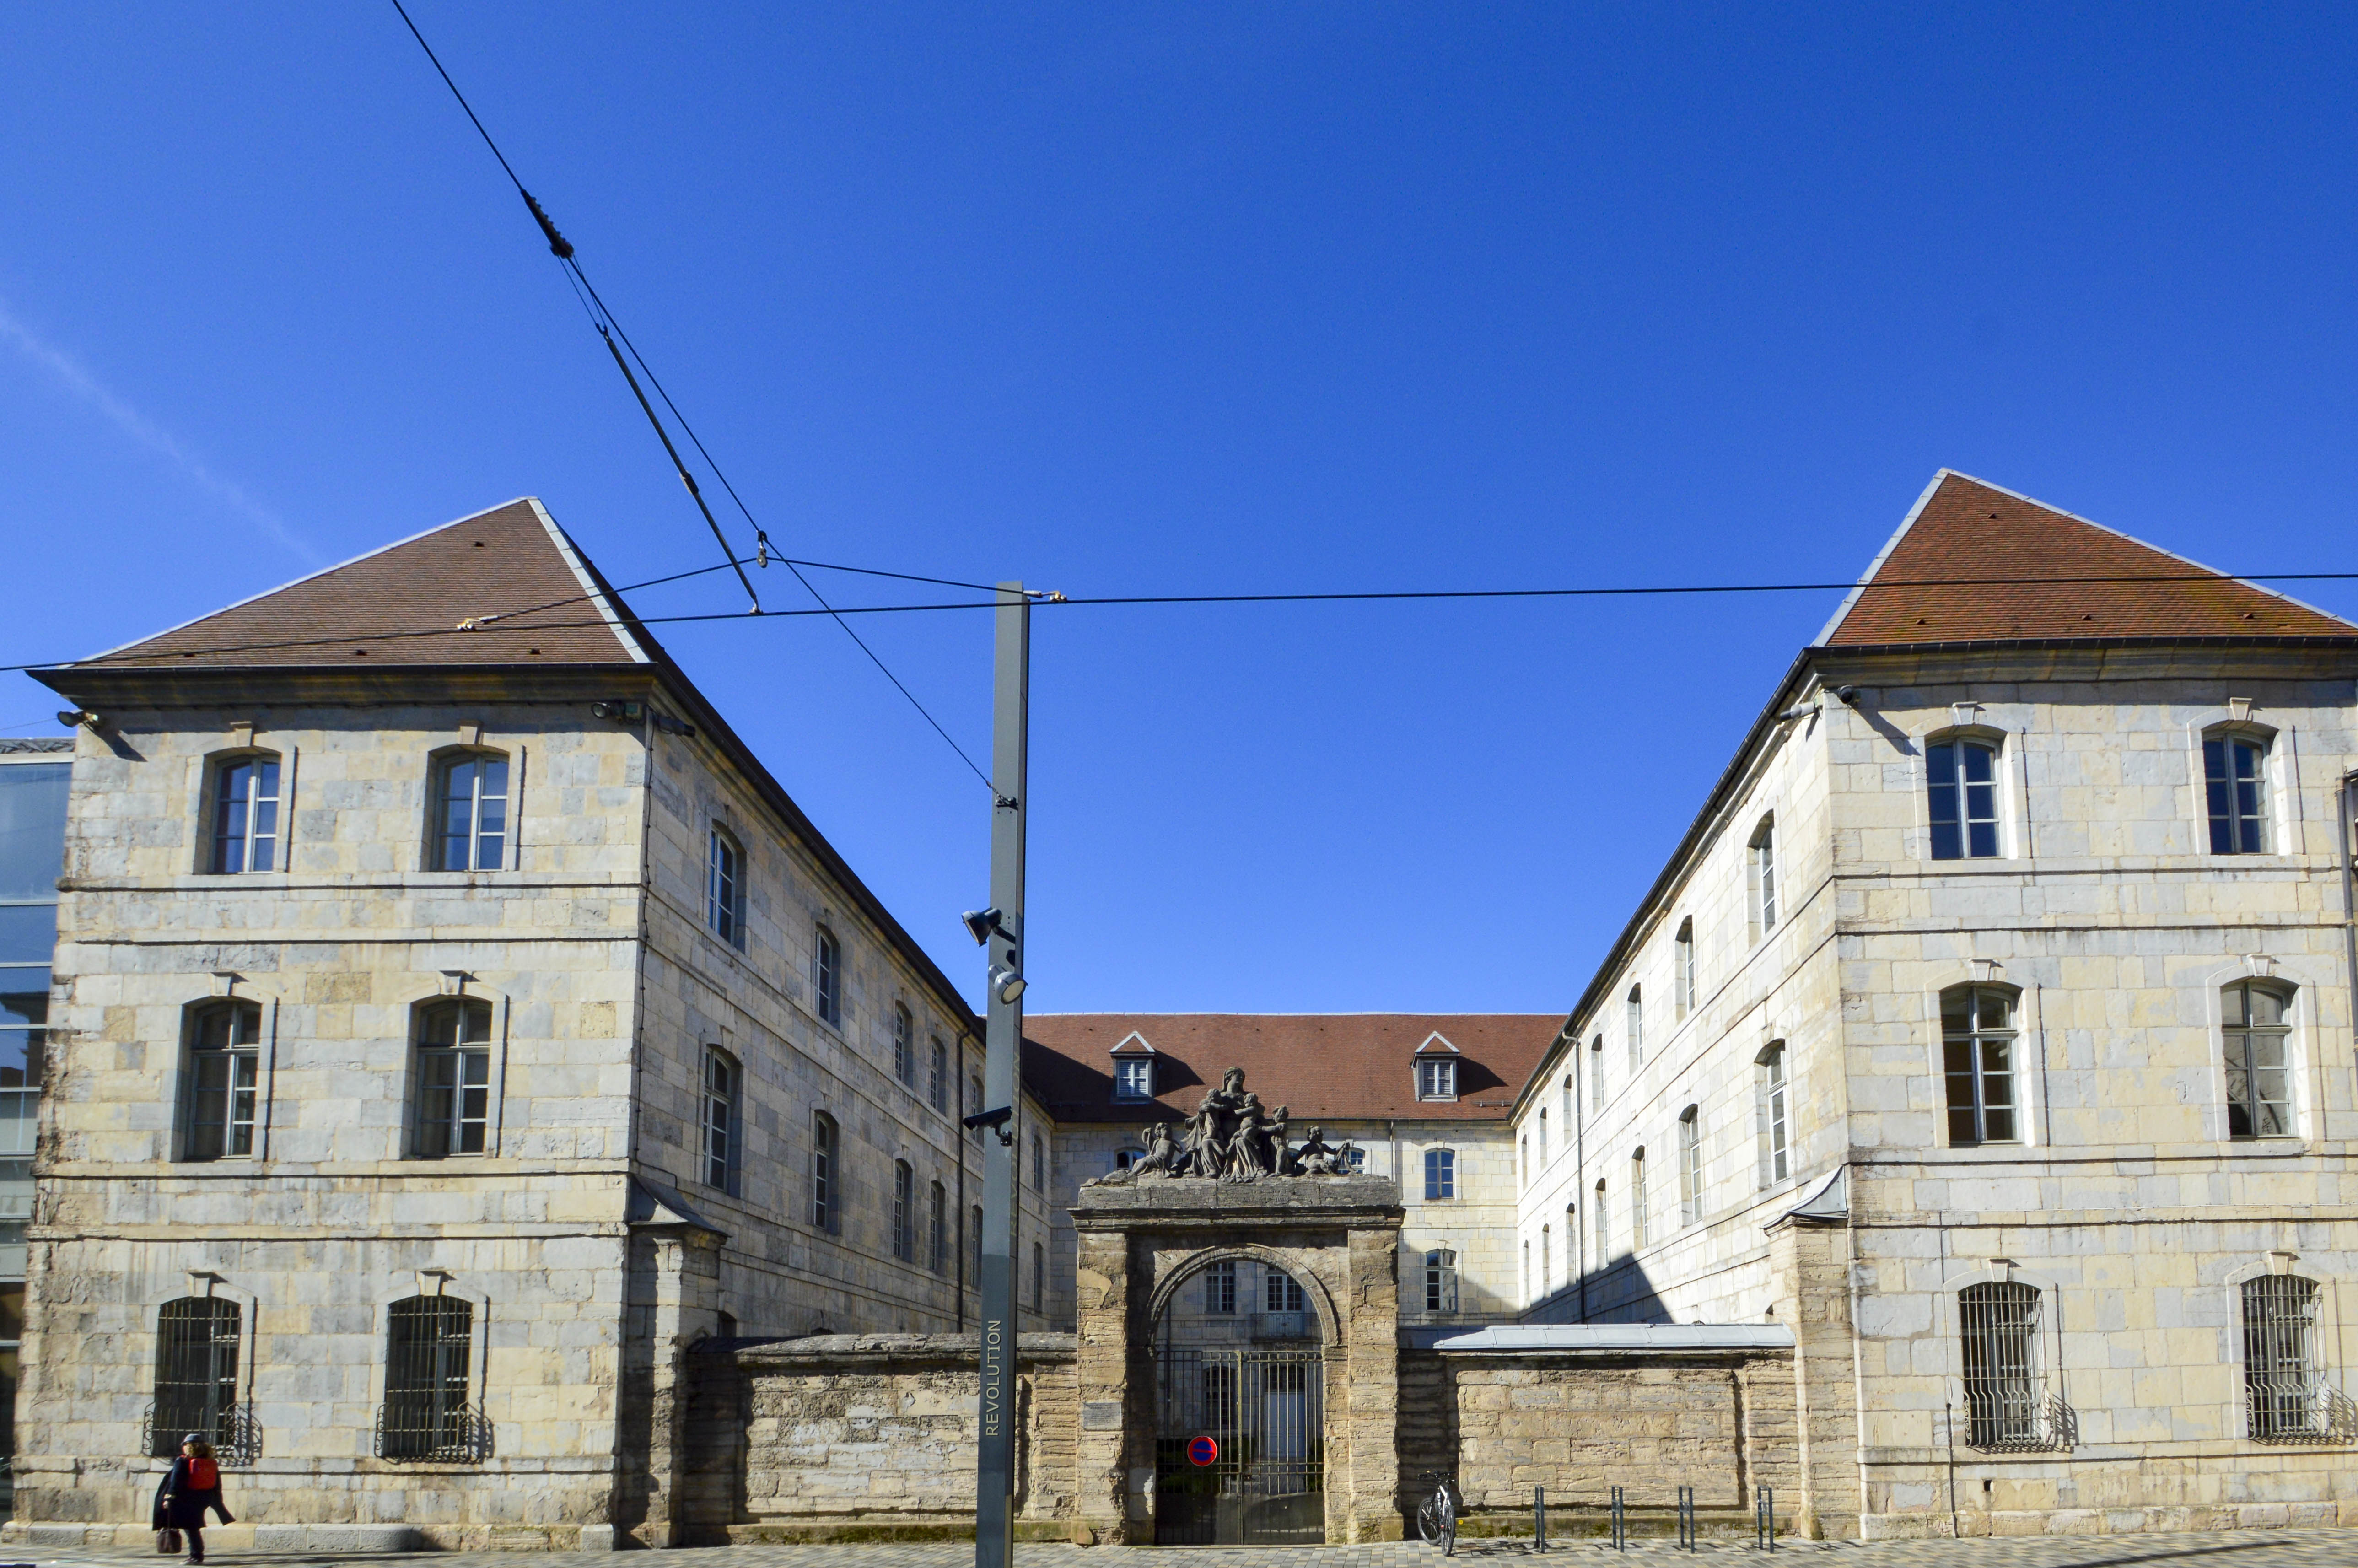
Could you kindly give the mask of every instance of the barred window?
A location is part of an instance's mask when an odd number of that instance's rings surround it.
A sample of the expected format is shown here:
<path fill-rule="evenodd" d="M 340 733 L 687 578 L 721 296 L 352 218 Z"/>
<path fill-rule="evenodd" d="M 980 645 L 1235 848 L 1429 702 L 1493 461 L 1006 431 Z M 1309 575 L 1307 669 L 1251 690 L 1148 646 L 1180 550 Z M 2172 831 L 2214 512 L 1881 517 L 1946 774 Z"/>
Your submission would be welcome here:
<path fill-rule="evenodd" d="M 1693 918 L 1689 916 L 1682 921 L 1674 939 L 1673 960 L 1673 998 L 1675 1017 L 1684 1019 L 1695 1004 L 1695 948 Z"/>
<path fill-rule="evenodd" d="M 2041 1400 L 2038 1366 L 2039 1292 L 2025 1283 L 2006 1281 L 1973 1284 L 1960 1292 L 1960 1319 L 1970 1446 L 1985 1450 L 2036 1445 L 2041 1442 L 2039 1421 Z"/>
<path fill-rule="evenodd" d="M 705 1058 L 702 1099 L 703 1178 L 706 1184 L 726 1192 L 734 1192 L 740 1162 L 738 1156 L 741 1070 L 727 1053 L 708 1047 Z"/>
<path fill-rule="evenodd" d="M 1991 988 L 1958 987 L 1942 993 L 1942 1035 L 1950 1142 L 1953 1146 L 2017 1141 L 2016 1037 L 2012 1015 L 2013 999 L 2007 992 Z"/>
<path fill-rule="evenodd" d="M 189 1062 L 183 1158 L 195 1162 L 253 1154 L 258 1102 L 261 1008 L 246 1000 L 222 1000 L 192 1008 L 189 1024 Z"/>
<path fill-rule="evenodd" d="M 1996 813 L 1996 750 L 1986 743 L 1962 740 L 1931 745 L 1926 752 L 1931 859 L 1995 858 L 1999 852 Z"/>
<path fill-rule="evenodd" d="M 1457 1263 L 1456 1254 L 1450 1249 L 1429 1249 L 1423 1256 L 1425 1310 L 1428 1314 L 1454 1314 L 1459 1310 Z"/>
<path fill-rule="evenodd" d="M 707 923 L 715 935 L 737 948 L 745 946 L 744 918 L 743 853 L 734 838 L 724 830 L 716 827 L 708 834 L 707 910 Z"/>
<path fill-rule="evenodd" d="M 389 1310 L 385 1400 L 380 1413 L 379 1454 L 384 1458 L 454 1462 L 480 1457 L 481 1424 L 470 1403 L 473 1306 L 462 1298 L 442 1295 L 412 1297 L 394 1303 Z"/>
<path fill-rule="evenodd" d="M 816 928 L 814 984 L 817 1014 L 823 1022 L 839 1028 L 841 1024 L 842 973 L 840 946 L 834 934 L 824 926 Z"/>
<path fill-rule="evenodd" d="M 273 871 L 277 860 L 279 791 L 279 760 L 275 754 L 254 754 L 222 762 L 215 771 L 211 849 L 207 870 L 223 874 Z"/>
<path fill-rule="evenodd" d="M 813 1146 L 811 1161 L 812 1225 L 821 1231 L 833 1233 L 840 1227 L 838 1177 L 838 1136 L 836 1120 L 821 1110 L 813 1114 Z"/>
<path fill-rule="evenodd" d="M 2230 1136 L 2238 1139 L 2289 1135 L 2294 1131 L 2290 1104 L 2288 998 L 2272 986 L 2245 981 L 2229 985 L 2223 994 L 2223 1044 Z"/>
<path fill-rule="evenodd" d="M 2348 1426 L 2345 1404 L 2326 1382 L 2320 1358 L 2319 1322 L 2321 1294 L 2315 1281 L 2293 1274 L 2269 1274 L 2248 1280 L 2240 1287 L 2244 1324 L 2244 1373 L 2249 1437 L 2263 1442 L 2325 1442 L 2347 1437 L 2336 1429 Z"/>
<path fill-rule="evenodd" d="M 1447 1149 L 1427 1150 L 1424 1155 L 1424 1196 L 1427 1201 L 1447 1200 L 1455 1197 L 1455 1152 Z"/>
<path fill-rule="evenodd" d="M 422 1158 L 485 1152 L 488 1141 L 492 1008 L 486 1001 L 462 999 L 434 1002 L 418 1010 L 416 1132 L 416 1150 Z"/>
<path fill-rule="evenodd" d="M 190 1433 L 201 1433 L 219 1446 L 228 1442 L 237 1401 L 242 1311 L 237 1303 L 218 1297 L 190 1297 L 165 1303 L 158 1314 L 156 1379 L 148 1452 L 151 1457 L 168 1458 L 178 1454 L 181 1436 Z"/>
<path fill-rule="evenodd" d="M 449 758 L 441 764 L 436 783 L 434 867 L 442 871 L 492 871 L 503 868 L 507 832 L 508 759 L 497 752 L 473 752 Z"/>
<path fill-rule="evenodd" d="M 914 1192 L 913 1169 L 906 1161 L 895 1161 L 892 1235 L 892 1251 L 896 1260 L 914 1262 Z"/>
<path fill-rule="evenodd" d="M 1703 1212 L 1703 1149 L 1700 1136 L 1699 1106 L 1691 1105 L 1682 1112 L 1678 1124 L 1680 1174 L 1681 1217 L 1682 1224 L 1694 1224 L 1701 1219 Z"/>
<path fill-rule="evenodd" d="M 2255 738 L 2230 734 L 2205 740 L 2203 749 L 2211 850 L 2216 854 L 2268 852 L 2266 825 L 2267 808 L 2265 770 L 2266 745 Z"/>

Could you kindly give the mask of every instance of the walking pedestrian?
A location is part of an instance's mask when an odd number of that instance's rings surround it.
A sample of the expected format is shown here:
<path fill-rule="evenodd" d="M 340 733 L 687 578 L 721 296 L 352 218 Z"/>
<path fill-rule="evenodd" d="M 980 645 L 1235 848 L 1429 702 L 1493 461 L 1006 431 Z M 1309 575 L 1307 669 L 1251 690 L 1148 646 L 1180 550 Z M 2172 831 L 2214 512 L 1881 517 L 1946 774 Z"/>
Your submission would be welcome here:
<path fill-rule="evenodd" d="M 200 1565 L 205 1561 L 201 1532 L 209 1509 L 224 1525 L 234 1522 L 222 1500 L 219 1467 L 212 1446 L 195 1433 L 182 1439 L 181 1453 L 157 1487 L 154 1513 L 154 1528 L 160 1532 L 169 1530 L 185 1531 L 189 1563 Z"/>

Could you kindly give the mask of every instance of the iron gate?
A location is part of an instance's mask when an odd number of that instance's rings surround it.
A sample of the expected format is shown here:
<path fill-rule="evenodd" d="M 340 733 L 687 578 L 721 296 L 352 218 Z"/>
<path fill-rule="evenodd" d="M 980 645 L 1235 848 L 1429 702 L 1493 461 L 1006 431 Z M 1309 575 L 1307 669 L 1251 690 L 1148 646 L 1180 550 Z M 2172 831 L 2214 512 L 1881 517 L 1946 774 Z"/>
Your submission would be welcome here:
<path fill-rule="evenodd" d="M 1318 1349 L 1163 1348 L 1158 1365 L 1156 1445 L 1156 1544 L 1324 1544 L 1324 1354 Z M 1217 1459 L 1201 1466 L 1190 1458 L 1190 1444 L 1205 1436 L 1217 1444 Z"/>

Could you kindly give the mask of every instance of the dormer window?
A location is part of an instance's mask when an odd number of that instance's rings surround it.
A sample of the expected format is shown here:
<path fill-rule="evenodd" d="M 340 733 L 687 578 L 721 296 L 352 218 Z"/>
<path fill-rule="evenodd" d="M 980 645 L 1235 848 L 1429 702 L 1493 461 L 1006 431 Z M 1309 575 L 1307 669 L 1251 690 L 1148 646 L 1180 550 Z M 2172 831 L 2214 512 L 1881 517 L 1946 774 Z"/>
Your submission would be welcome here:
<path fill-rule="evenodd" d="M 1424 1058 L 1417 1063 L 1417 1097 L 1420 1100 L 1444 1101 L 1456 1099 L 1456 1062 L 1453 1057 Z"/>
<path fill-rule="evenodd" d="M 1115 1066 L 1114 1098 L 1118 1100 L 1132 1102 L 1148 1100 L 1152 1098 L 1152 1061 L 1149 1056 L 1118 1058 Z"/>

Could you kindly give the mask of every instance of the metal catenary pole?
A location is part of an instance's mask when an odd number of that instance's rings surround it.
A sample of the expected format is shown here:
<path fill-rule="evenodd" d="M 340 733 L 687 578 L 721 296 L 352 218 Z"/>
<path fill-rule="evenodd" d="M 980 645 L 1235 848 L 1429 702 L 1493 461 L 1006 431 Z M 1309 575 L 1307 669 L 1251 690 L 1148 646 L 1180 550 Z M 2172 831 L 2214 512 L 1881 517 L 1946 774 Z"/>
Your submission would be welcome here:
<path fill-rule="evenodd" d="M 988 961 L 984 1115 L 1004 1115 L 983 1141 L 983 1239 L 979 1275 L 979 1421 L 975 1568 L 1011 1568 L 1016 1324 L 1014 1217 L 1017 1161 L 1016 1121 L 1021 1035 L 1028 712 L 1029 600 L 1019 583 L 1001 583 L 996 617 L 990 898 L 999 917 L 984 943 Z"/>

